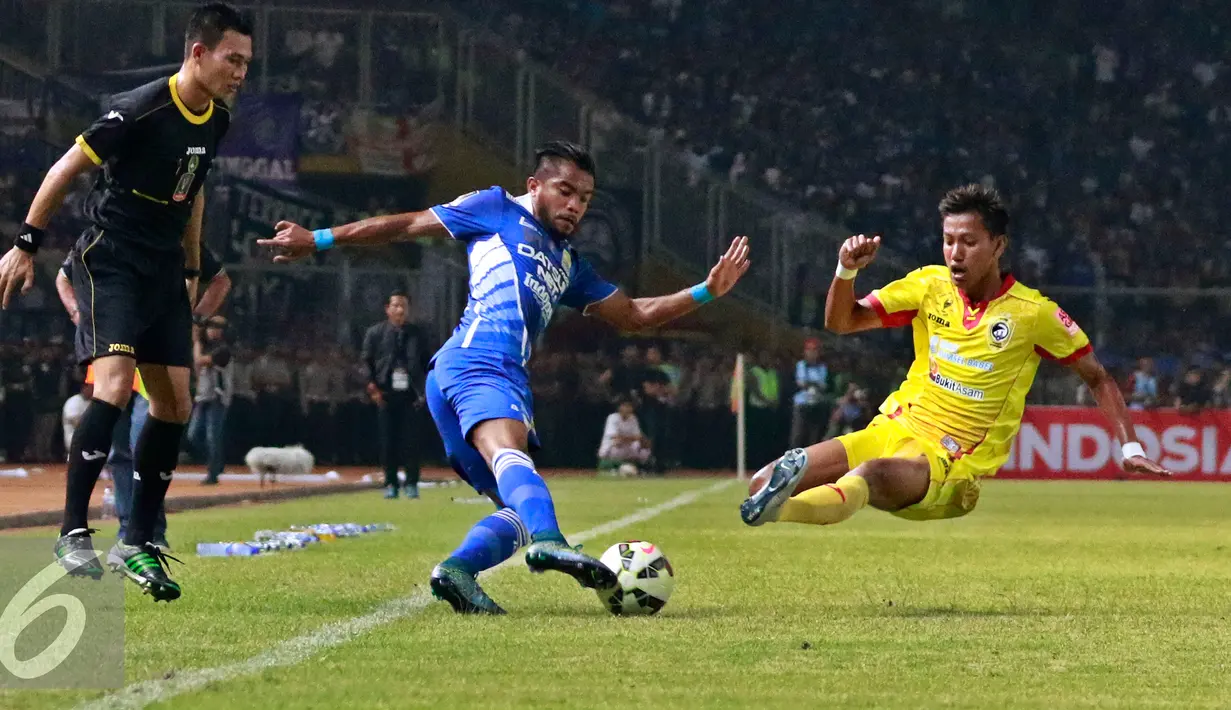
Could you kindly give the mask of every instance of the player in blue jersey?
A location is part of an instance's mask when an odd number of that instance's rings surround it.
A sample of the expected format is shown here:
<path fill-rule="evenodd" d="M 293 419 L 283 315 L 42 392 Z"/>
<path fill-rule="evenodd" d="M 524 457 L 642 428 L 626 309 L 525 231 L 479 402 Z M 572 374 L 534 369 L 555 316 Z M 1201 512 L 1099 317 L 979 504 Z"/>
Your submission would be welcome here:
<path fill-rule="evenodd" d="M 458 549 L 432 571 L 431 590 L 460 613 L 505 613 L 477 584 L 477 574 L 511 557 L 521 545 L 528 545 L 525 558 L 531 571 L 561 570 L 591 588 L 615 585 L 615 574 L 597 560 L 569 546 L 559 528 L 552 498 L 528 453 L 538 447 L 527 367 L 532 345 L 560 303 L 584 311 L 627 331 L 657 327 L 727 293 L 749 267 L 747 237 L 737 237 L 701 285 L 667 296 L 632 299 L 599 276 L 567 241 L 585 214 L 595 188 L 595 165 L 587 150 L 567 142 L 549 142 L 536 151 L 535 172 L 527 181 L 527 194 L 515 198 L 499 187 L 473 192 L 425 211 L 378 217 L 314 232 L 286 221 L 277 224 L 275 237 L 257 243 L 275 249 L 275 261 L 288 262 L 334 246 L 363 246 L 430 237 L 452 238 L 466 242 L 470 271 L 469 300 L 459 326 L 433 358 L 426 385 L 428 405 L 454 470 L 499 509 L 473 527 Z"/>

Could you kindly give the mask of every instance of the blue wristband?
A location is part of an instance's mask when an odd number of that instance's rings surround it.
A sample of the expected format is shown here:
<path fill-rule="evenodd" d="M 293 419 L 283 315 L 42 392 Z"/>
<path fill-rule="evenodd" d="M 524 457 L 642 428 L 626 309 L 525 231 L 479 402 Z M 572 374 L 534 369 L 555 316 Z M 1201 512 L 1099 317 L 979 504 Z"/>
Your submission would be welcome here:
<path fill-rule="evenodd" d="M 704 283 L 700 283 L 691 288 L 689 292 L 693 299 L 698 303 L 703 305 L 714 300 L 715 297 L 710 293 L 706 284 Z"/>
<path fill-rule="evenodd" d="M 318 229 L 312 233 L 317 251 L 324 251 L 330 249 L 334 244 L 334 235 L 331 229 Z"/>

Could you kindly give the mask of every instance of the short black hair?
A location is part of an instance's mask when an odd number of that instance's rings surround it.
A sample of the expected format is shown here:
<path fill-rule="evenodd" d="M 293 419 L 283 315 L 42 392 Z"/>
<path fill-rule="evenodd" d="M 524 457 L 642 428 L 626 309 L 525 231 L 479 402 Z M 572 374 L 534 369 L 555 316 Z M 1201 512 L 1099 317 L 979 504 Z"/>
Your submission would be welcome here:
<path fill-rule="evenodd" d="M 548 163 L 554 160 L 565 160 L 573 163 L 580 169 L 596 178 L 596 165 L 593 157 L 587 149 L 573 142 L 558 140 L 543 143 L 535 151 L 535 167 L 534 174 L 538 175 Z"/>
<path fill-rule="evenodd" d="M 979 214 L 984 225 L 993 237 L 1007 235 L 1009 220 L 1009 213 L 1000 194 L 996 189 L 976 183 L 972 183 L 952 189 L 945 194 L 939 204 L 939 211 L 942 217 L 973 212 Z"/>
<path fill-rule="evenodd" d="M 405 290 L 401 289 L 394 289 L 389 295 L 386 302 L 386 305 L 390 304 L 394 298 L 401 297 L 406 299 L 409 304 L 410 300 L 410 296 Z"/>
<path fill-rule="evenodd" d="M 193 12 L 185 32 L 185 57 L 189 53 L 193 44 L 199 41 L 212 51 L 222 39 L 226 31 L 231 30 L 243 35 L 251 37 L 253 34 L 252 23 L 236 9 L 225 3 L 210 3 L 200 7 Z"/>

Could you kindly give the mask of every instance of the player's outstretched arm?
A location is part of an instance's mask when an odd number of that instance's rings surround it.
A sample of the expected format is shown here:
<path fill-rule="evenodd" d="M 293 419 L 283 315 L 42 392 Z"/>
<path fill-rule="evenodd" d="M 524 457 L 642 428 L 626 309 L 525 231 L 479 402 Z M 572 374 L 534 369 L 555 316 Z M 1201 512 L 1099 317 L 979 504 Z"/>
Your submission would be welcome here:
<path fill-rule="evenodd" d="M 34 256 L 43 240 L 45 230 L 52 217 L 62 204 L 76 177 L 94 168 L 95 164 L 79 145 L 74 145 L 47 173 L 32 203 L 13 248 L 0 259 L 0 308 L 7 308 L 19 283 L 21 294 L 27 293 L 34 285 Z"/>
<path fill-rule="evenodd" d="M 1122 442 L 1122 467 L 1126 472 L 1162 476 L 1171 476 L 1172 472 L 1145 457 L 1144 451 L 1136 438 L 1124 399 L 1115 380 L 1106 370 L 1092 351 L 1076 360 L 1071 367 L 1082 379 L 1089 388 L 1104 415 L 1112 425 L 1117 439 Z"/>
<path fill-rule="evenodd" d="M 827 294 L 824 325 L 827 330 L 836 334 L 847 334 L 882 327 L 882 322 L 875 310 L 865 305 L 855 298 L 854 281 L 858 271 L 872 262 L 880 245 L 880 238 L 877 234 L 870 238 L 862 234 L 848 238 L 839 250 L 839 266 Z"/>
<path fill-rule="evenodd" d="M 748 238 L 744 236 L 735 238 L 727 251 L 709 273 L 704 283 L 676 293 L 664 296 L 632 299 L 620 291 L 588 308 L 588 312 L 624 331 L 637 331 L 659 326 L 695 310 L 704 304 L 729 292 L 750 266 Z"/>
<path fill-rule="evenodd" d="M 275 251 L 274 262 L 288 263 L 335 246 L 371 246 L 424 238 L 447 238 L 451 235 L 431 209 L 424 211 L 374 217 L 332 228 L 312 231 L 291 222 L 283 221 L 277 223 L 275 236 L 271 239 L 258 240 L 258 245 L 271 248 Z"/>

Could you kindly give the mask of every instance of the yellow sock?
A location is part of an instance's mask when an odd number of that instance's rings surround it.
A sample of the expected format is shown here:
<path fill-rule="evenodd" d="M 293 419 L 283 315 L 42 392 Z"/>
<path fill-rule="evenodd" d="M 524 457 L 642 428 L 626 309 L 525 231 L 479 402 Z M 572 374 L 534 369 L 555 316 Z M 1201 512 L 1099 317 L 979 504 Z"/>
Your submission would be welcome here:
<path fill-rule="evenodd" d="M 838 523 L 845 520 L 867 504 L 869 494 L 868 483 L 860 476 L 848 474 L 841 478 L 834 484 L 828 484 L 807 490 L 787 500 L 782 507 L 778 518 L 778 522 L 793 522 L 818 525 L 828 525 Z"/>

